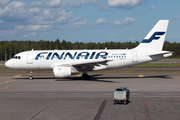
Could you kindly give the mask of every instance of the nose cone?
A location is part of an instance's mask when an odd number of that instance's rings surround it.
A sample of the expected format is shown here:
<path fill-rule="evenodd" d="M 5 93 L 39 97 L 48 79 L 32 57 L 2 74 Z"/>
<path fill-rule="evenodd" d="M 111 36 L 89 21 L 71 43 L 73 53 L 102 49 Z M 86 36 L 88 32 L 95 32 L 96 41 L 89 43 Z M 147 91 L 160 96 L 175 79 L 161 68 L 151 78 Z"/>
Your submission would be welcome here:
<path fill-rule="evenodd" d="M 11 62 L 8 60 L 9 61 L 5 62 L 5 66 L 10 68 L 11 66 Z"/>

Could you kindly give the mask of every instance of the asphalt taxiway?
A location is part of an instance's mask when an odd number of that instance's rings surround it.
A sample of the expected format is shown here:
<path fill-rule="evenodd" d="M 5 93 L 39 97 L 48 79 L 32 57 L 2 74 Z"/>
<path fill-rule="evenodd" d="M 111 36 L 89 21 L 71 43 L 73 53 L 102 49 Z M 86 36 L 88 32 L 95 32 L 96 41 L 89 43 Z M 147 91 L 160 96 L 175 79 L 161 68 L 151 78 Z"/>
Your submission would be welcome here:
<path fill-rule="evenodd" d="M 141 120 L 139 119 L 148 120 L 179 120 L 180 116 L 180 73 L 141 73 L 143 74 L 135 73 L 91 73 L 91 80 L 84 80 L 79 76 L 72 76 L 71 78 L 63 79 L 54 79 L 52 73 L 34 73 L 34 79 L 29 81 L 28 77 L 28 73 L 0 73 L 0 120 L 67 120 L 71 119 L 76 120 L 117 120 L 121 119 L 126 120 Z M 113 91 L 119 87 L 126 87 L 131 90 L 130 98 L 130 102 L 126 105 L 121 104 L 113 105 L 112 99 L 113 95 Z"/>

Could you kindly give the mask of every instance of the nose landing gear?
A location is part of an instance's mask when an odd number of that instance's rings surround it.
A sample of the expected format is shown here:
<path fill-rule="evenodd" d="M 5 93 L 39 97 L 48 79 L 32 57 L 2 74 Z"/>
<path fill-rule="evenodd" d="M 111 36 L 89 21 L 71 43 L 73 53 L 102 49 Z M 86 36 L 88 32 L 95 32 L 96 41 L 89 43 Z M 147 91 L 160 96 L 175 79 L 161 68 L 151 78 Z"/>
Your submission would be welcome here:
<path fill-rule="evenodd" d="M 29 76 L 29 80 L 32 80 L 33 78 L 32 73 L 33 75 L 33 71 L 31 69 Z"/>

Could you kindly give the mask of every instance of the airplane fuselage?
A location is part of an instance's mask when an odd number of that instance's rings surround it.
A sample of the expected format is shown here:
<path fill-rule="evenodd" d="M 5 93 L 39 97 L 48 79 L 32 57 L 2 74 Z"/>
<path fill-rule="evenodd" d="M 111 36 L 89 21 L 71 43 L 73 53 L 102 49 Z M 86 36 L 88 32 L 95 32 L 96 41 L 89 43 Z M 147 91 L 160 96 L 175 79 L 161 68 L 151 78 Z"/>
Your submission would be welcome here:
<path fill-rule="evenodd" d="M 120 49 L 88 50 L 35 50 L 23 52 L 16 54 L 12 59 L 8 60 L 5 64 L 7 67 L 19 69 L 28 70 L 30 71 L 30 74 L 29 79 L 32 79 L 32 71 L 35 70 L 53 70 L 54 76 L 58 78 L 62 78 L 69 77 L 73 74 L 77 74 L 80 71 L 84 72 L 82 76 L 85 80 L 90 78 L 87 73 L 87 71 L 101 70 L 108 69 L 112 69 L 128 67 L 153 61 L 168 57 L 172 55 L 172 52 L 168 51 L 164 51 L 162 50 L 165 37 L 169 20 L 160 20 L 147 35 L 139 45 L 133 49 L 127 50 L 129 49 Z"/>
<path fill-rule="evenodd" d="M 124 49 L 124 50 L 117 49 L 114 49 L 110 50 L 44 50 L 28 51 L 17 54 L 17 60 L 16 58 L 9 60 L 7 64 L 11 65 L 11 69 L 12 68 L 27 70 L 49 70 L 53 69 L 54 66 L 61 65 L 72 64 L 77 62 L 84 62 L 92 60 L 105 60 L 109 61 L 105 64 L 101 66 L 96 66 L 91 70 L 96 70 L 109 69 L 126 67 L 133 66 L 139 64 L 164 58 L 165 57 L 161 55 L 154 57 L 156 58 L 149 57 L 147 51 L 145 52 L 142 51 L 140 52 L 132 50 L 128 50 Z M 148 52 L 151 53 L 152 51 Z"/>

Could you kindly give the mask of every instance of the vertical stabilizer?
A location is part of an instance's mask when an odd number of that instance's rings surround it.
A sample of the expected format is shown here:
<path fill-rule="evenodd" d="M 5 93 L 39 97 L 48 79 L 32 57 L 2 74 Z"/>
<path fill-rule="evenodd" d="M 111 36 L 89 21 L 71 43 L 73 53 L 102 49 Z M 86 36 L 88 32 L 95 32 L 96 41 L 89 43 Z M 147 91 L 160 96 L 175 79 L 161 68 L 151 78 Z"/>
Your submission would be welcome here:
<path fill-rule="evenodd" d="M 135 49 L 139 49 L 143 50 L 147 49 L 152 50 L 161 51 L 163 47 L 164 42 L 166 34 L 169 21 L 170 20 L 159 20 L 158 22 L 147 35 L 143 40 Z"/>

